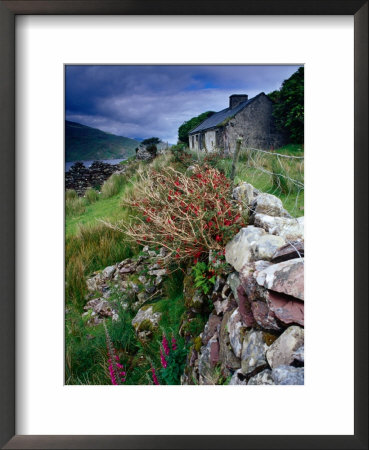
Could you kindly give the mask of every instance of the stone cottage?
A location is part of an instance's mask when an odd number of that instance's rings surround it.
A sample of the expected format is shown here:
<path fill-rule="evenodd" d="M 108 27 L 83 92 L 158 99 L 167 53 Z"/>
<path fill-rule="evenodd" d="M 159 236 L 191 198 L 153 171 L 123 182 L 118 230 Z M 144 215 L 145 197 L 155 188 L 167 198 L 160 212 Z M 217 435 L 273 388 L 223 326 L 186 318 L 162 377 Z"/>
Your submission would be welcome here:
<path fill-rule="evenodd" d="M 276 129 L 272 113 L 272 102 L 267 95 L 263 92 L 248 100 L 248 95 L 242 94 L 231 95 L 229 99 L 229 107 L 212 115 L 195 128 L 189 132 L 189 143 L 190 149 L 210 151 L 223 150 L 227 153 L 233 152 L 235 148 L 237 138 L 242 138 L 243 142 L 243 146 L 261 149 L 277 148 L 283 146 L 286 142 L 285 136 Z"/>

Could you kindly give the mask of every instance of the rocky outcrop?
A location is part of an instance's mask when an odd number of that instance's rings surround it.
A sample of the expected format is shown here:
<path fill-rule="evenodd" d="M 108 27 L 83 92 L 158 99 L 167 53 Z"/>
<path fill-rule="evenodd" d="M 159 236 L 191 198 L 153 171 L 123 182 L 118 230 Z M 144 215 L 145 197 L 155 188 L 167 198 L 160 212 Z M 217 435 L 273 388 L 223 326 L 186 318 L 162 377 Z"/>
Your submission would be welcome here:
<path fill-rule="evenodd" d="M 152 306 L 146 306 L 139 309 L 135 317 L 133 318 L 132 323 L 138 337 L 142 341 L 146 341 L 152 334 L 154 330 L 158 327 L 161 316 L 161 313 L 154 311 L 154 307 Z"/>
<path fill-rule="evenodd" d="M 117 315 L 116 305 L 103 298 L 98 298 L 91 300 L 85 305 L 84 309 L 86 312 L 82 314 L 82 318 L 86 320 L 87 324 L 91 326 L 98 325 L 103 322 L 104 318 L 110 317 L 114 320 L 118 320 L 118 313 Z"/>
<path fill-rule="evenodd" d="M 149 161 L 156 157 L 156 153 L 157 155 L 157 150 L 155 146 L 151 146 L 150 148 L 149 148 L 141 143 L 137 149 L 136 147 L 136 159 L 145 161 Z M 155 151 L 152 147 L 155 147 Z"/>
<path fill-rule="evenodd" d="M 65 190 L 71 189 L 75 190 L 79 196 L 83 196 L 87 188 L 91 187 L 96 188 L 100 188 L 107 179 L 114 173 L 124 173 L 125 167 L 119 164 L 115 165 L 106 163 L 99 161 L 94 161 L 90 167 L 86 168 L 82 162 L 76 162 L 65 174 Z"/>
<path fill-rule="evenodd" d="M 138 311 L 143 305 L 158 297 L 162 294 L 161 286 L 167 275 L 166 270 L 160 265 L 163 258 L 165 258 L 166 252 L 163 247 L 158 251 L 150 251 L 148 247 L 144 247 L 142 254 L 134 258 L 128 258 L 114 265 L 109 266 L 95 274 L 86 280 L 86 285 L 89 293 L 86 298 L 87 302 L 84 308 L 86 311 L 83 316 L 87 320 L 87 324 L 92 326 L 100 324 L 107 317 L 112 317 L 113 320 L 118 320 L 119 316 L 119 309 L 129 307 L 134 311 Z M 118 303 L 117 297 L 125 298 Z"/>

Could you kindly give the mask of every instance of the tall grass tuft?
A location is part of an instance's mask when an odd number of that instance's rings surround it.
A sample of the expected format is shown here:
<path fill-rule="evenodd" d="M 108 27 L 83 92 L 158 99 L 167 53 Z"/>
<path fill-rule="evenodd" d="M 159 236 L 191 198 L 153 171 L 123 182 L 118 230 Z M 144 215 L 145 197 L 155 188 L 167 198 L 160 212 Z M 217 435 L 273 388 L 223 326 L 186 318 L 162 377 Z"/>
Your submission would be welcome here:
<path fill-rule="evenodd" d="M 101 197 L 105 199 L 108 198 L 112 197 L 118 194 L 121 190 L 126 181 L 126 177 L 123 175 L 117 174 L 113 174 L 110 178 L 105 181 L 101 189 Z"/>
<path fill-rule="evenodd" d="M 65 212 L 67 217 L 79 215 L 85 212 L 85 202 L 83 198 L 77 196 L 77 194 L 76 194 L 75 198 L 73 194 L 69 194 L 67 198 L 67 194 L 66 196 L 65 205 Z M 71 192 L 76 192 L 74 191 L 68 191 Z"/>
<path fill-rule="evenodd" d="M 288 194 L 290 191 L 290 189 L 288 181 L 286 177 L 287 175 L 286 171 L 282 164 L 275 158 L 274 157 L 271 161 L 271 167 L 273 175 L 272 176 L 272 186 L 279 191 L 284 194 Z"/>
<path fill-rule="evenodd" d="M 85 193 L 85 197 L 86 201 L 87 204 L 91 204 L 95 202 L 99 199 L 99 194 L 96 189 L 90 188 L 88 188 Z"/>
<path fill-rule="evenodd" d="M 80 226 L 77 235 L 67 236 L 65 246 L 66 268 L 66 301 L 72 303 L 77 307 L 82 307 L 86 293 L 85 277 L 96 271 L 129 257 L 138 250 L 131 244 L 127 244 L 122 238 L 122 234 L 100 223 L 99 224 Z"/>
<path fill-rule="evenodd" d="M 76 191 L 72 189 L 68 189 L 70 190 L 66 190 L 65 197 L 66 200 L 72 200 L 77 198 L 78 196 Z"/>

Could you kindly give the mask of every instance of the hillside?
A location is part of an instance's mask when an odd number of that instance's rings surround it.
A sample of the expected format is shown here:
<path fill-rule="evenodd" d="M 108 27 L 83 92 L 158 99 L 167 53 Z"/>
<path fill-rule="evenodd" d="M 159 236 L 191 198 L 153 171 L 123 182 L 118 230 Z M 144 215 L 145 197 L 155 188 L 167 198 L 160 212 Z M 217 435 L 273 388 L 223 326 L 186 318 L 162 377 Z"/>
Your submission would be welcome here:
<path fill-rule="evenodd" d="M 136 140 L 104 132 L 98 129 L 86 126 L 75 122 L 65 121 L 65 153 L 66 161 L 93 160 L 124 158 L 134 155 L 135 149 L 140 143 Z"/>

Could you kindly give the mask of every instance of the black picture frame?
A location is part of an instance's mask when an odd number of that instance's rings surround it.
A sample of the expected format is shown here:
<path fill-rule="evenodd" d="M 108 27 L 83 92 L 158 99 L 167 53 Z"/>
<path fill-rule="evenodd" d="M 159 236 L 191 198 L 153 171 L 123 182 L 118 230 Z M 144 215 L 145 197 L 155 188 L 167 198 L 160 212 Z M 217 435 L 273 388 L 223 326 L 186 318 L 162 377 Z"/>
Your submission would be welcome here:
<path fill-rule="evenodd" d="M 293 449 L 368 449 L 368 207 L 368 0 L 230 0 L 226 2 L 218 0 L 154 0 L 25 0 L 0 1 L 0 231 L 0 297 L 0 445 L 7 449 L 93 449 L 97 448 L 124 449 Z M 15 16 L 22 14 L 157 14 L 254 15 L 354 15 L 354 38 L 355 80 L 354 99 L 355 128 L 354 132 L 355 198 L 354 282 L 355 334 L 354 398 L 355 404 L 354 435 L 296 436 L 252 436 L 248 435 L 220 436 L 55 436 L 15 436 L 15 298 L 16 290 L 15 267 L 15 222 L 15 163 Z M 337 376 L 341 376 L 344 383 L 344 374 L 337 366 Z M 341 217 L 351 212 L 341 211 Z"/>

